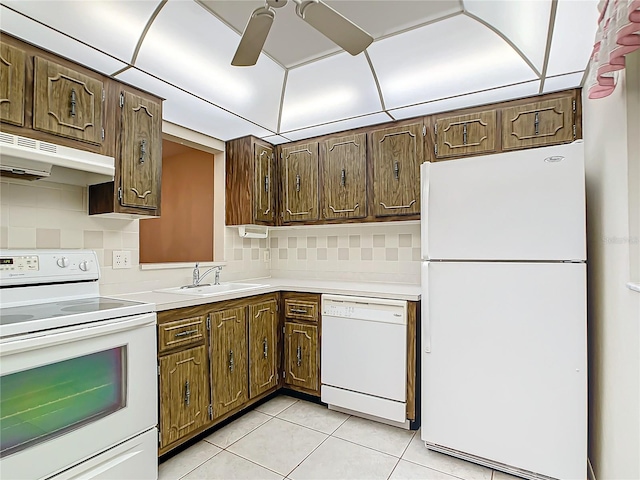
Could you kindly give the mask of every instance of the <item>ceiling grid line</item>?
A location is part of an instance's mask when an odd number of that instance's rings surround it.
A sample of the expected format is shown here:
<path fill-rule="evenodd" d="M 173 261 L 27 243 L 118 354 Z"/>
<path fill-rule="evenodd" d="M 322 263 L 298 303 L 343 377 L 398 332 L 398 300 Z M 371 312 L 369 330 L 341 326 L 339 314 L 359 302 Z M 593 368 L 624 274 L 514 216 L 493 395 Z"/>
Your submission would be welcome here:
<path fill-rule="evenodd" d="M 545 53 L 542 72 L 541 83 L 539 89 L 539 93 L 543 93 L 546 76 L 550 54 L 551 47 L 555 24 L 555 22 L 558 4 L 558 0 L 552 0 L 550 12 L 549 24 L 547 37 L 547 41 L 545 49 Z"/>
<path fill-rule="evenodd" d="M 284 69 L 284 75 L 280 101 L 279 107 L 278 118 L 276 128 L 279 135 L 280 133 L 282 116 L 285 96 L 288 77 L 289 69 Z"/>
<path fill-rule="evenodd" d="M 386 114 L 390 116 L 387 111 L 379 110 L 381 111 L 367 113 L 339 119 L 331 121 L 319 123 L 309 126 L 288 130 L 277 134 L 284 137 L 289 134 L 313 128 L 325 126 L 340 123 L 345 121 L 354 120 L 371 116 L 378 114 Z"/>
<path fill-rule="evenodd" d="M 383 93 L 374 67 L 370 57 L 367 51 L 365 49 L 364 54 L 371 71 L 371 73 L 377 89 L 381 105 L 382 110 L 385 111 L 387 110 L 385 104 Z"/>
<path fill-rule="evenodd" d="M 161 0 L 147 22 L 143 30 L 134 50 L 130 64 L 131 66 L 135 66 L 136 61 L 145 38 L 154 21 L 162 9 L 166 4 L 168 0 Z"/>

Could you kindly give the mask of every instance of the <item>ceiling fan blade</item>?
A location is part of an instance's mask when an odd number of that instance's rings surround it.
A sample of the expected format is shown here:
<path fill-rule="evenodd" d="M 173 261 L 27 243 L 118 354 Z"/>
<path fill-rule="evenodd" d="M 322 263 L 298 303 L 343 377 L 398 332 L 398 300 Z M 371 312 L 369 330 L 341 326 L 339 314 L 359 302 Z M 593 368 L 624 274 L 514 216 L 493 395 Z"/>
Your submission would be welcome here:
<path fill-rule="evenodd" d="M 328 5 L 319 0 L 305 0 L 297 2 L 296 11 L 299 16 L 313 27 L 352 55 L 356 55 L 362 52 L 372 43 L 373 39 L 369 34 L 352 22 Z"/>
<path fill-rule="evenodd" d="M 264 6 L 253 11 L 244 31 L 236 52 L 231 63 L 234 66 L 250 66 L 255 65 L 261 52 L 274 19 L 274 12 L 269 6 Z"/>

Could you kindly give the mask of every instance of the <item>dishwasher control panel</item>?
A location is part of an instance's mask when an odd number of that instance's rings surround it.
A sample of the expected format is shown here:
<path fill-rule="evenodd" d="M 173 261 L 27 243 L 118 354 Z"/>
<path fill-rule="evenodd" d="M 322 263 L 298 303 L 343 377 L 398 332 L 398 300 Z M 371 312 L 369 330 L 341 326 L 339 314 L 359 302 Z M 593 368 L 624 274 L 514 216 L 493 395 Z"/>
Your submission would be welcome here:
<path fill-rule="evenodd" d="M 328 316 L 341 317 L 345 318 L 349 318 L 353 316 L 355 310 L 355 306 L 349 306 L 341 305 L 334 303 L 330 303 L 332 304 L 325 305 L 323 309 L 323 315 Z"/>
<path fill-rule="evenodd" d="M 398 324 L 406 324 L 407 320 L 407 302 L 405 301 L 364 297 L 329 295 L 322 295 L 322 313 L 323 317 L 329 317 Z"/>

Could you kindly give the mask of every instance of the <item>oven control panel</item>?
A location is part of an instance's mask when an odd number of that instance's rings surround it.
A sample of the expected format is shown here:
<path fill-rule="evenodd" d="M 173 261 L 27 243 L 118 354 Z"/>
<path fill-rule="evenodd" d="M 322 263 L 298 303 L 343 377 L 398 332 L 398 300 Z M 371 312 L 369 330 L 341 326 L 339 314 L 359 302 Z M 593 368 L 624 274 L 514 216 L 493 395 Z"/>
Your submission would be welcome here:
<path fill-rule="evenodd" d="M 14 286 L 34 284 L 57 283 L 99 279 L 99 267 L 96 252 L 88 250 L 0 250 L 0 286 Z"/>
<path fill-rule="evenodd" d="M 28 256 L 4 257 L 0 257 L 0 271 L 26 271 L 39 270 L 39 263 L 37 255 L 32 255 Z"/>

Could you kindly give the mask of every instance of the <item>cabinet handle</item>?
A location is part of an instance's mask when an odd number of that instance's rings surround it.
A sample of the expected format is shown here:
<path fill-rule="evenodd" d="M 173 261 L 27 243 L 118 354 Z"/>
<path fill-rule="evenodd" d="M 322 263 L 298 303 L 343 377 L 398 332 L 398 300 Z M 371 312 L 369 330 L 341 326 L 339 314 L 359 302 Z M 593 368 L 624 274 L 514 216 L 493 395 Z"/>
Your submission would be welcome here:
<path fill-rule="evenodd" d="M 190 394 L 191 396 L 190 388 L 190 384 L 188 380 L 185 383 L 185 388 L 184 401 L 187 407 L 188 406 L 190 405 Z"/>
<path fill-rule="evenodd" d="M 535 135 L 538 135 L 539 133 L 539 113 L 537 110 L 535 113 L 534 125 L 535 127 Z"/>
<path fill-rule="evenodd" d="M 383 208 L 388 209 L 399 209 L 410 208 L 415 202 L 416 204 L 416 200 L 414 198 L 408 205 L 388 206 L 382 202 L 380 202 L 380 204 Z"/>
<path fill-rule="evenodd" d="M 182 337 L 191 335 L 199 333 L 197 329 L 193 329 L 195 330 L 191 330 L 180 332 L 175 334 L 175 337 Z"/>
<path fill-rule="evenodd" d="M 302 364 L 302 350 L 301 346 L 298 346 L 297 349 L 296 357 L 297 361 L 297 365 L 299 368 Z"/>
<path fill-rule="evenodd" d="M 341 174 L 341 186 L 344 187 L 346 186 L 346 170 L 344 169 L 342 169 Z"/>
<path fill-rule="evenodd" d="M 71 89 L 70 98 L 70 115 L 75 118 L 76 112 L 76 102 L 77 100 L 76 93 L 75 89 Z"/>
<path fill-rule="evenodd" d="M 147 144 L 146 140 L 141 140 L 140 145 L 140 152 L 139 163 L 142 164 L 145 162 L 145 159 L 147 151 Z"/>
<path fill-rule="evenodd" d="M 399 163 L 397 160 L 394 164 L 394 176 L 395 180 L 399 180 L 399 169 L 400 171 Z"/>
<path fill-rule="evenodd" d="M 354 212 L 359 208 L 359 204 L 356 204 L 353 209 L 341 209 L 337 210 L 332 206 L 330 204 L 329 208 L 332 210 L 333 213 L 350 213 Z M 325 211 L 325 215 L 326 217 L 326 213 Z"/>
<path fill-rule="evenodd" d="M 233 350 L 230 350 L 229 353 L 229 368 L 232 373 L 234 370 L 234 355 Z"/>
<path fill-rule="evenodd" d="M 264 184 L 265 193 L 268 193 L 269 191 L 269 176 L 267 175 L 265 175 Z"/>
<path fill-rule="evenodd" d="M 263 341 L 263 354 L 264 358 L 267 358 L 268 356 L 268 341 L 266 337 L 265 337 Z"/>
<path fill-rule="evenodd" d="M 296 174 L 296 192 L 300 192 L 301 184 L 301 178 L 299 174 Z"/>
<path fill-rule="evenodd" d="M 467 124 L 466 121 L 463 125 L 463 145 L 467 145 Z"/>
<path fill-rule="evenodd" d="M 290 312 L 300 314 L 306 314 L 309 312 L 305 309 L 290 308 Z"/>

